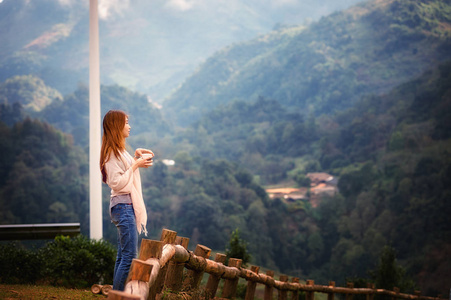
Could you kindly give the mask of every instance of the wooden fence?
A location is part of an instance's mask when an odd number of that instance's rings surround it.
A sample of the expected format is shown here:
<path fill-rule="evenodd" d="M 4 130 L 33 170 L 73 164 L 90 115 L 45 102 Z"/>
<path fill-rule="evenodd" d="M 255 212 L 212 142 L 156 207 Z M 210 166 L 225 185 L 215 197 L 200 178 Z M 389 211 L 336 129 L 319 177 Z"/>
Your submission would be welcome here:
<path fill-rule="evenodd" d="M 182 237 L 178 237 L 176 232 L 164 228 L 159 241 L 144 239 L 142 240 L 138 258 L 133 260 L 124 291 L 109 290 L 108 299 L 116 300 L 149 299 L 210 299 L 214 298 L 229 299 L 235 298 L 239 279 L 244 278 L 247 282 L 245 300 L 254 299 L 257 284 L 264 284 L 264 300 L 272 300 L 277 290 L 277 300 L 298 300 L 301 292 L 305 292 L 305 300 L 314 300 L 314 293 L 327 293 L 327 300 L 334 300 L 335 294 L 342 294 L 346 300 L 352 300 L 354 295 L 366 295 L 366 300 L 373 300 L 375 295 L 386 295 L 392 299 L 435 300 L 446 300 L 444 299 L 421 296 L 419 291 L 414 295 L 400 293 L 399 289 L 395 288 L 391 291 L 375 288 L 374 285 L 367 288 L 355 288 L 349 283 L 347 287 L 336 287 L 334 282 L 330 282 L 328 286 L 315 285 L 313 280 L 307 280 L 305 284 L 300 283 L 298 278 L 289 279 L 287 275 L 280 275 L 279 280 L 274 279 L 274 272 L 259 273 L 259 266 L 253 266 L 249 269 L 241 268 L 242 260 L 230 258 L 227 266 L 223 265 L 227 257 L 223 254 L 217 253 L 214 260 L 210 260 L 211 250 L 203 245 L 197 245 L 194 252 L 186 250 L 190 239 Z M 209 274 L 208 281 L 205 286 L 201 288 L 200 283 L 205 272 Z M 217 296 L 218 285 L 223 280 L 222 294 Z"/>

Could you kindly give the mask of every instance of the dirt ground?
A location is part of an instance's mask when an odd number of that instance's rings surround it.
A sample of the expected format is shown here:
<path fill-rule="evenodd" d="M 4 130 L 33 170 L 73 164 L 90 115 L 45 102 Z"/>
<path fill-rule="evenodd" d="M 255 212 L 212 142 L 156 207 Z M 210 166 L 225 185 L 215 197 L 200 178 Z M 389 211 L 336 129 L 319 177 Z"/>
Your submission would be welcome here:
<path fill-rule="evenodd" d="M 106 299 L 106 296 L 102 295 L 93 294 L 89 289 L 70 289 L 66 288 L 49 286 L 29 285 L 12 285 L 0 284 L 0 299 L 22 299 L 26 300 L 30 299 L 76 299 L 74 300 L 83 299 Z"/>

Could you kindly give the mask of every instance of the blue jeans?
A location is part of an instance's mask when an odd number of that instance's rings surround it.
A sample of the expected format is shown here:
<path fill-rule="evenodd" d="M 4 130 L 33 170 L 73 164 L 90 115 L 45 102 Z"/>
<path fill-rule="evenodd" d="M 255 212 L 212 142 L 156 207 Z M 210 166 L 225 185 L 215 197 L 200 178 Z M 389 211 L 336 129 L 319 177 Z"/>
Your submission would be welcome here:
<path fill-rule="evenodd" d="M 120 203 L 112 207 L 111 214 L 112 222 L 116 225 L 118 234 L 117 242 L 117 255 L 114 272 L 113 281 L 113 289 L 123 291 L 125 287 L 125 282 L 129 272 L 132 261 L 137 256 L 138 236 L 136 221 L 132 204 Z"/>

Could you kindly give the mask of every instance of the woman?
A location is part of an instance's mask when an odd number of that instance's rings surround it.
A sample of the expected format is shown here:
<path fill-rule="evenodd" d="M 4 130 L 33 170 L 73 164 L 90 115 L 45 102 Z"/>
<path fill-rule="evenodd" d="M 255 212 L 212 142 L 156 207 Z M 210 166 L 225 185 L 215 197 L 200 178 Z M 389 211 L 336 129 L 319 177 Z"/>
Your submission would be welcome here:
<path fill-rule="evenodd" d="M 125 140 L 130 134 L 131 127 L 128 122 L 128 117 L 123 111 L 111 110 L 105 114 L 103 121 L 103 133 L 100 160 L 100 166 L 103 182 L 107 183 L 111 190 L 110 206 L 109 210 L 112 222 L 116 225 L 118 234 L 118 247 L 113 280 L 113 289 L 118 290 L 124 290 L 126 277 L 127 278 L 132 261 L 137 256 L 138 234 L 143 232 L 147 235 L 146 225 L 147 221 L 147 214 L 142 195 L 141 182 L 139 168 L 147 168 L 153 164 L 152 160 L 153 152 L 149 150 L 140 148 L 136 149 L 133 158 L 125 149 L 126 144 Z M 144 155 L 150 158 L 143 158 Z"/>

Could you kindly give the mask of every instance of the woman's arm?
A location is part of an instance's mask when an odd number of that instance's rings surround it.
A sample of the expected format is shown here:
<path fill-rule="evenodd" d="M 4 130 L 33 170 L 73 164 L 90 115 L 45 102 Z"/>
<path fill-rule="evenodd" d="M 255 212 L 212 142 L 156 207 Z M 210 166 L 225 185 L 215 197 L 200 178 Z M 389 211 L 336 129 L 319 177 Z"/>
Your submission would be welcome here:
<path fill-rule="evenodd" d="M 105 169 L 107 173 L 107 184 L 113 191 L 118 192 L 130 193 L 132 189 L 133 183 L 133 173 L 136 168 L 133 167 L 133 165 L 124 171 L 125 167 L 122 162 L 115 157 L 112 157 L 105 165 Z"/>
<path fill-rule="evenodd" d="M 130 167 L 124 171 L 125 166 L 123 162 L 115 157 L 112 157 L 105 165 L 106 170 L 107 174 L 107 183 L 112 190 L 119 192 L 130 193 L 132 189 L 133 183 L 133 174 L 135 170 L 141 167 L 146 168 L 153 164 L 143 158 L 135 159 Z"/>

